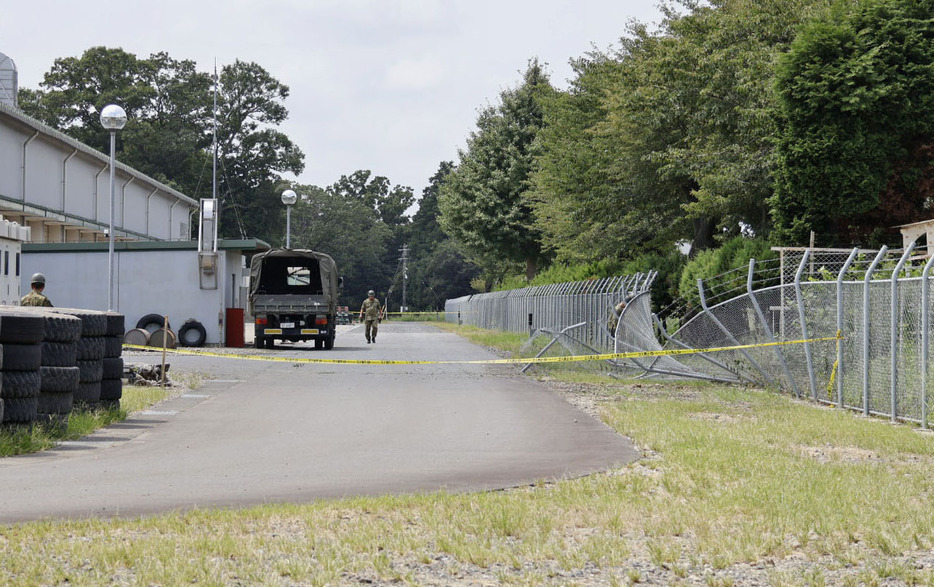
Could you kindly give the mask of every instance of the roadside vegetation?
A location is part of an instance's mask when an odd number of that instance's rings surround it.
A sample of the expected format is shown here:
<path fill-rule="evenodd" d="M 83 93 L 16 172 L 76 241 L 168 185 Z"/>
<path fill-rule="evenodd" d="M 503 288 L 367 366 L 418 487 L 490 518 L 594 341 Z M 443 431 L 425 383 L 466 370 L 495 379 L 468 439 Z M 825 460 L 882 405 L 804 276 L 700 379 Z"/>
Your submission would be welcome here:
<path fill-rule="evenodd" d="M 124 385 L 120 408 L 78 409 L 69 414 L 67 426 L 56 424 L 35 424 L 31 426 L 8 426 L 0 427 L 0 457 L 37 452 L 51 448 L 60 442 L 84 437 L 96 430 L 126 419 L 129 414 L 144 409 L 165 399 L 173 393 L 169 388 Z"/>
<path fill-rule="evenodd" d="M 916 427 L 863 417 L 761 390 L 699 383 L 621 382 L 596 374 L 564 381 L 560 371 L 550 370 L 547 383 L 633 441 L 644 457 L 629 466 L 580 479 L 548 480 L 511 490 L 464 494 L 441 493 L 325 501 L 304 505 L 273 504 L 253 508 L 178 512 L 146 518 L 33 522 L 0 528 L 0 584 L 245 584 L 314 585 L 357 583 L 380 584 L 680 584 L 865 585 L 934 583 L 934 520 L 929 511 L 934 492 L 934 437 Z M 447 326 L 478 343 L 516 353 L 522 337 Z"/>

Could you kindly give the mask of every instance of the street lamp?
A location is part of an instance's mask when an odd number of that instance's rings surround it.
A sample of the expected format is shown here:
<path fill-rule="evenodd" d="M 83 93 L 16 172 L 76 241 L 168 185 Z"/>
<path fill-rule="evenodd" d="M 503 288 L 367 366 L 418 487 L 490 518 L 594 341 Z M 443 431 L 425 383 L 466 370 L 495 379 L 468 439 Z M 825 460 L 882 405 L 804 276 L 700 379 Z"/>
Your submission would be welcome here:
<path fill-rule="evenodd" d="M 115 142 L 116 132 L 124 127 L 127 121 L 127 115 L 123 108 L 112 103 L 103 108 L 100 115 L 100 120 L 103 127 L 110 131 L 110 211 L 109 234 L 108 263 L 108 310 L 114 310 L 113 300 L 114 296 L 114 246 L 115 234 L 114 227 L 115 205 Z"/>
<path fill-rule="evenodd" d="M 286 245 L 286 249 L 290 249 L 290 215 L 291 207 L 297 202 L 297 193 L 290 189 L 284 190 L 281 195 L 281 200 L 287 209 L 287 224 Z"/>

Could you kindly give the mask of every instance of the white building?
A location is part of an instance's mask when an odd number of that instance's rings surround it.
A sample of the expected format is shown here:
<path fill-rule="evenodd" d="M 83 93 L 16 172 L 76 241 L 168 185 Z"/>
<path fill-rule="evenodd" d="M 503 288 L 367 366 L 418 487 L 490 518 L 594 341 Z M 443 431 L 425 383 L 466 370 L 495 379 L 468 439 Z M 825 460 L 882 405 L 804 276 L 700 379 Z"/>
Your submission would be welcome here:
<path fill-rule="evenodd" d="M 12 224 L 29 228 L 22 246 L 21 291 L 29 290 L 28 279 L 35 272 L 43 272 L 48 280 L 46 292 L 56 306 L 106 310 L 110 300 L 109 270 L 110 180 L 110 157 L 22 113 L 16 106 L 17 74 L 13 61 L 0 52 L 0 215 Z M 202 203 L 119 162 L 115 165 L 114 196 L 114 278 L 113 309 L 126 315 L 127 329 L 132 328 L 141 317 L 150 314 L 168 315 L 175 330 L 191 317 L 206 327 L 208 344 L 219 344 L 227 340 L 227 309 L 244 309 L 244 253 L 270 248 L 258 240 L 217 241 L 215 224 L 216 202 L 210 199 L 211 213 L 199 217 Z M 19 302 L 12 292 L 9 296 L 0 295 L 0 300 L 11 305 Z"/>

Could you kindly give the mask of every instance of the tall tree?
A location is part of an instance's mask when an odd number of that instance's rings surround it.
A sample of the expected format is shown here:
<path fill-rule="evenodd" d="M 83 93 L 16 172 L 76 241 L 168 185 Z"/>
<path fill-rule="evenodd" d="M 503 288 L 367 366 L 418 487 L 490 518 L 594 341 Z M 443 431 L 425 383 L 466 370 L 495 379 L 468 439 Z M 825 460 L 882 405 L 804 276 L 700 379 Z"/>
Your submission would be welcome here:
<path fill-rule="evenodd" d="M 778 240 L 789 244 L 807 242 L 809 232 L 814 230 L 821 245 L 839 245 L 885 239 L 884 233 L 894 225 L 929 217 L 928 207 L 934 194 L 934 56 L 934 0 L 868 0 L 864 2 L 838 4 L 830 18 L 815 21 L 801 33 L 779 65 L 776 85 L 780 102 L 778 146 L 779 162 L 773 206 Z"/>
<path fill-rule="evenodd" d="M 375 211 L 360 200 L 330 189 L 299 185 L 292 188 L 302 195 L 292 209 L 292 248 L 305 248 L 326 253 L 334 258 L 345 284 L 341 296 L 346 305 L 362 302 L 368 289 L 374 289 L 383 293 L 390 287 L 393 266 L 387 268 L 385 258 L 392 236 L 392 230 L 380 221 Z"/>
<path fill-rule="evenodd" d="M 444 300 L 463 296 L 472 292 L 471 283 L 479 274 L 479 268 L 469 262 L 451 239 L 443 232 L 438 221 L 438 196 L 441 186 L 454 167 L 452 162 L 445 161 L 440 163 L 438 170 L 429 180 L 429 185 L 423 189 L 418 209 L 412 220 L 408 241 L 410 258 L 408 276 L 407 305 L 415 310 L 442 309 Z M 401 284 L 394 282 L 396 290 L 401 289 Z"/>
<path fill-rule="evenodd" d="M 105 152 L 109 152 L 109 134 L 99 123 L 100 112 L 109 102 L 121 105 L 128 114 L 128 125 L 118 135 L 118 156 L 121 161 L 188 194 L 194 193 L 207 158 L 203 150 L 210 142 L 210 77 L 196 70 L 194 62 L 174 60 L 164 53 L 153 54 L 145 60 L 119 49 L 93 46 L 80 56 L 56 59 L 50 71 L 45 74 L 39 90 L 20 89 L 21 108 L 28 114 L 92 147 Z"/>
<path fill-rule="evenodd" d="M 518 87 L 501 92 L 499 104 L 482 110 L 477 122 L 477 130 L 471 133 L 465 150 L 459 151 L 459 164 L 441 187 L 439 202 L 442 228 L 465 246 L 472 255 L 499 261 L 520 261 L 525 263 L 527 279 L 532 279 L 544 257 L 539 230 L 535 228 L 531 207 L 525 198 L 535 156 L 535 139 L 543 124 L 543 113 L 539 100 L 542 95 L 553 91 L 546 73 L 537 60 L 531 60 Z"/>
<path fill-rule="evenodd" d="M 275 241 L 282 232 L 279 182 L 283 173 L 299 174 L 304 168 L 304 154 L 287 136 L 276 128 L 287 119 L 288 112 L 283 103 L 289 94 L 289 88 L 274 78 L 259 64 L 238 61 L 223 67 L 220 75 L 218 109 L 219 190 L 221 201 L 221 215 L 220 230 L 224 236 L 257 236 Z"/>
<path fill-rule="evenodd" d="M 119 48 L 93 47 L 78 57 L 57 58 L 37 90 L 21 89 L 21 106 L 25 112 L 98 150 L 109 152 L 109 134 L 100 126 L 99 113 L 106 104 L 117 103 L 127 111 L 128 123 L 118 135 L 117 156 L 120 161 L 193 197 L 209 197 L 213 106 L 211 75 L 199 72 L 191 60 L 178 61 L 161 52 L 142 59 Z M 259 65 L 238 61 L 223 68 L 219 78 L 218 142 L 219 146 L 219 196 L 221 200 L 221 236 L 255 236 L 275 241 L 282 232 L 278 187 L 282 173 L 300 173 L 303 168 L 303 154 L 278 127 L 288 116 L 284 103 L 290 91 Z"/>

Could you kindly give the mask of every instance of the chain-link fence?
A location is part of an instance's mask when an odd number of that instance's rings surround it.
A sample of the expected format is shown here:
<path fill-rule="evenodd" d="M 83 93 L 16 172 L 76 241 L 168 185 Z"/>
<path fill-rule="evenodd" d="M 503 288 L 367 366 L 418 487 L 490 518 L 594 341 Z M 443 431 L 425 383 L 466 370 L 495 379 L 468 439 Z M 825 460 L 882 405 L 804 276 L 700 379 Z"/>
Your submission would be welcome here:
<path fill-rule="evenodd" d="M 672 356 L 626 358 L 613 364 L 637 376 L 702 378 L 730 382 L 745 382 L 783 390 L 797 396 L 928 427 L 928 394 L 931 367 L 930 337 L 932 306 L 931 284 L 934 256 L 911 246 L 904 250 L 837 250 L 794 248 L 779 249 L 778 258 L 698 283 L 698 297 L 654 314 L 648 292 L 655 273 L 468 296 L 446 302 L 447 319 L 485 328 L 554 335 L 555 341 L 574 336 L 574 347 L 562 341 L 563 348 L 622 353 L 643 351 L 718 349 Z"/>
<path fill-rule="evenodd" d="M 445 320 L 490 329 L 532 334 L 540 330 L 559 332 L 574 326 L 573 335 L 579 342 L 599 352 L 611 352 L 614 347 L 614 334 L 621 310 L 616 309 L 623 303 L 650 288 L 657 273 L 651 273 L 535 287 L 473 295 L 447 300 L 445 304 Z"/>
<path fill-rule="evenodd" d="M 767 281 L 759 276 L 754 260 L 747 271 L 747 291 L 712 306 L 704 303 L 706 283 L 698 284 L 703 309 L 682 321 L 668 319 L 678 327 L 668 337 L 665 349 L 686 348 L 702 349 L 747 345 L 762 345 L 746 349 L 715 352 L 719 365 L 699 355 L 678 360 L 696 370 L 782 389 L 799 396 L 897 420 L 914 421 L 928 427 L 927 390 L 929 378 L 930 282 L 931 262 L 924 253 L 911 247 L 902 251 L 781 249 L 778 285 L 756 288 L 753 284 Z M 774 266 L 766 269 L 769 280 L 774 274 Z M 823 337 L 831 340 L 808 342 Z"/>

